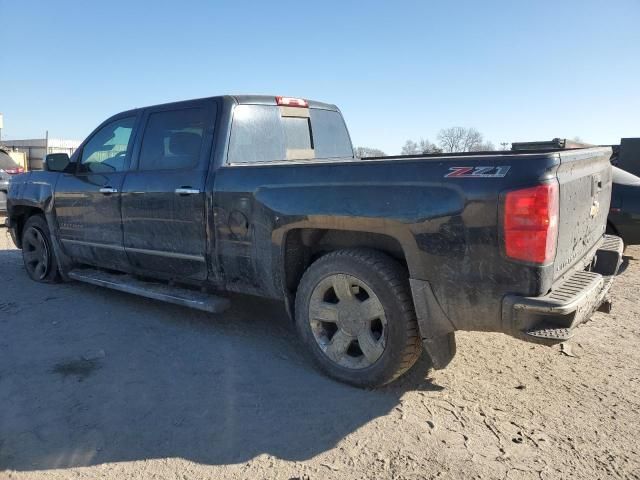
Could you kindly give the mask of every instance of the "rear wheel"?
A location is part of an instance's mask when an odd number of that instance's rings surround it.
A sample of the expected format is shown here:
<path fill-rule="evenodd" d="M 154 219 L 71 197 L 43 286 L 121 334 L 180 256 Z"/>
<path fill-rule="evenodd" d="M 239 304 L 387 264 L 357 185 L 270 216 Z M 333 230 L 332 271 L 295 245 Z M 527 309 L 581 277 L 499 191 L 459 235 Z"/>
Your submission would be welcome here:
<path fill-rule="evenodd" d="M 395 260 L 378 251 L 366 249 L 345 249 L 327 254 L 312 264 L 303 275 L 296 297 L 296 321 L 298 330 L 317 365 L 330 376 L 344 382 L 361 387 L 377 387 L 393 381 L 411 367 L 420 355 L 421 347 L 416 319 L 408 281 L 408 274 Z"/>
<path fill-rule="evenodd" d="M 22 255 L 25 268 L 30 278 L 35 281 L 47 283 L 52 283 L 58 281 L 58 266 L 52 249 L 52 245 L 49 230 L 45 218 L 41 215 L 35 215 L 28 219 L 23 229 L 22 238 Z"/>

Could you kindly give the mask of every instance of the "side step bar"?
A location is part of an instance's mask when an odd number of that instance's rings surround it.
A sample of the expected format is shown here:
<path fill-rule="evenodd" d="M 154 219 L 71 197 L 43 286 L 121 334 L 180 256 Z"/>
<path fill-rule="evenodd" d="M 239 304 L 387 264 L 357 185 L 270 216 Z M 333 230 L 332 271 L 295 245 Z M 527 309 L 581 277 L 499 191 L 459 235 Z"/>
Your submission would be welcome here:
<path fill-rule="evenodd" d="M 111 273 L 95 269 L 77 269 L 69 272 L 68 276 L 75 280 L 128 293 L 209 312 L 214 313 L 221 313 L 231 305 L 228 299 L 184 288 L 161 283 L 140 280 L 130 275 Z"/>

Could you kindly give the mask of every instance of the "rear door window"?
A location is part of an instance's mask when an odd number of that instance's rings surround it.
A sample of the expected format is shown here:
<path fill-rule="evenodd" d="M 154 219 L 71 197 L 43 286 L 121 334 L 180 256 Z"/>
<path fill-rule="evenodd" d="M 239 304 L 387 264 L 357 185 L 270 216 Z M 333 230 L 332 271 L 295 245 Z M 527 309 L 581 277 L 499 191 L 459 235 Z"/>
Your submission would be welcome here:
<path fill-rule="evenodd" d="M 293 160 L 354 157 L 346 126 L 339 112 L 330 110 L 297 108 L 283 108 L 271 105 L 237 105 L 234 110 L 228 156 L 228 163 L 248 163 Z"/>
<path fill-rule="evenodd" d="M 144 131 L 138 165 L 138 170 L 167 170 L 188 169 L 196 166 L 200 157 L 207 118 L 207 111 L 203 108 L 188 108 L 185 109 L 155 112 L 150 114 Z"/>

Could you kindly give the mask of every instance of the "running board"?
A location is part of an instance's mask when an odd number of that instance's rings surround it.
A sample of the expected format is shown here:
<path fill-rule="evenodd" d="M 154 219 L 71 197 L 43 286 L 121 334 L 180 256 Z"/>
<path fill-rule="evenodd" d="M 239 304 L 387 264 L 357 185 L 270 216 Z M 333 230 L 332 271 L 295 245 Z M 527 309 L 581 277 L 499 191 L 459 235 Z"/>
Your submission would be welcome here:
<path fill-rule="evenodd" d="M 68 275 L 71 279 L 136 295 L 184 306 L 213 313 L 220 313 L 226 310 L 230 305 L 229 299 L 180 287 L 172 286 L 164 283 L 140 280 L 130 275 L 110 273 L 95 269 L 77 269 L 69 272 Z"/>

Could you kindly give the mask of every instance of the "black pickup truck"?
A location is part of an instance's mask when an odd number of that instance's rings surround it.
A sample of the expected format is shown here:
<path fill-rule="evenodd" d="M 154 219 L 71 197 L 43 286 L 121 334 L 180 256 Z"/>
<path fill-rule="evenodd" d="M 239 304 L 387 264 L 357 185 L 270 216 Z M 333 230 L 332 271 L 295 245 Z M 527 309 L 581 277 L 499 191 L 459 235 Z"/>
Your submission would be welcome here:
<path fill-rule="evenodd" d="M 454 355 L 456 330 L 502 332 L 529 341 L 552 345 L 570 338 L 576 326 L 589 318 L 596 309 L 609 309 L 608 292 L 621 260 L 621 239 L 604 234 L 611 193 L 610 148 L 598 148 L 389 157 L 364 160 L 356 159 L 343 118 L 335 105 L 287 97 L 221 96 L 130 110 L 109 118 L 89 136 L 71 158 L 62 153 L 47 156 L 44 171 L 15 176 L 9 186 L 7 223 L 31 279 L 42 282 L 73 279 L 214 312 L 222 311 L 229 303 L 223 292 L 240 292 L 282 299 L 314 361 L 331 377 L 359 386 L 379 386 L 394 380 L 413 365 L 424 347 L 436 368 L 444 368 Z"/>

